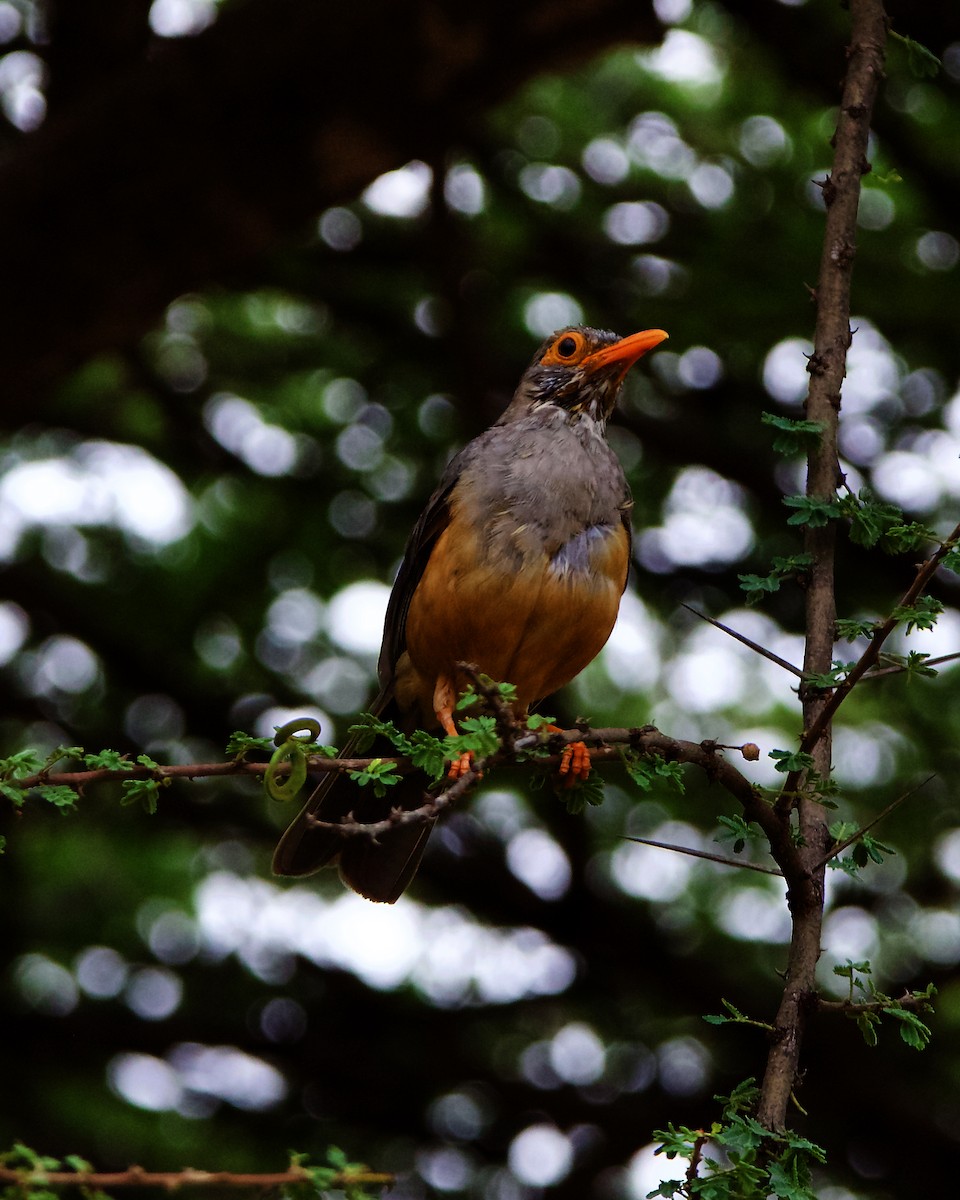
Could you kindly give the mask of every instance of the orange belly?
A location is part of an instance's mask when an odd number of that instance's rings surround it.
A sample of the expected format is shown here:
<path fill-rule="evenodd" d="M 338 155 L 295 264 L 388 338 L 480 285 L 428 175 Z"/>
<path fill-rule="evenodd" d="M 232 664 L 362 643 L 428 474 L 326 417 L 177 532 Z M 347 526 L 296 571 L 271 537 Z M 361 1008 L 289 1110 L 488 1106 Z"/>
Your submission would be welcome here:
<path fill-rule="evenodd" d="M 563 569 L 549 559 L 545 550 L 526 547 L 524 554 L 512 561 L 482 548 L 480 535 L 455 521 L 441 535 L 412 598 L 406 621 L 406 642 L 412 676 L 402 669 L 398 674 L 398 697 L 403 705 L 403 692 L 414 693 L 426 714 L 432 710 L 432 696 L 438 678 L 454 679 L 459 690 L 466 682 L 456 670 L 457 661 L 475 663 L 483 673 L 516 686 L 518 704 L 524 708 L 560 688 L 577 675 L 601 650 L 614 626 L 628 568 L 628 537 L 622 525 L 606 531 L 581 552 L 575 569 Z"/>

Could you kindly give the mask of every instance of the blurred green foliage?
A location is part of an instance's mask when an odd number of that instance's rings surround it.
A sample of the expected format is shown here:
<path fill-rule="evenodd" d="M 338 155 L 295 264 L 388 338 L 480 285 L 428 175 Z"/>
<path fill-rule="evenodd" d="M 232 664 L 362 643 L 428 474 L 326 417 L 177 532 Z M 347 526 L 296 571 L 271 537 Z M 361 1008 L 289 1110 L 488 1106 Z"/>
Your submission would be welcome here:
<path fill-rule="evenodd" d="M 560 722 L 657 726 L 678 737 L 760 745 L 750 777 L 776 782 L 770 751 L 790 755 L 800 731 L 793 677 L 681 608 L 691 604 L 801 665 L 803 561 L 783 498 L 803 492 L 802 462 L 781 440 L 806 437 L 801 408 L 822 229 L 822 199 L 847 18 L 824 0 L 779 9 L 792 43 L 773 40 L 758 5 L 660 2 L 661 46 L 617 45 L 583 67 L 538 76 L 450 138 L 444 155 L 384 177 L 256 261 L 170 301 L 149 337 L 99 356 L 60 381 L 29 424 L 5 430 L 0 452 L 2 754 L 73 744 L 168 762 L 217 761 L 233 729 L 268 738 L 291 715 L 319 716 L 323 741 L 341 745 L 374 680 L 381 609 L 408 532 L 450 453 L 498 416 L 540 337 L 573 318 L 621 331 L 663 326 L 671 340 L 631 376 L 612 436 L 636 495 L 636 558 L 621 625 L 604 654 L 551 708 Z M 386 911 L 345 895 L 333 873 L 292 885 L 270 879 L 269 854 L 286 816 L 249 781 L 201 781 L 164 788 L 152 818 L 109 783 L 88 788 L 73 813 L 1 800 L 6 1092 L 0 1132 L 56 1155 L 77 1152 L 101 1167 L 279 1169 L 291 1145 L 320 1157 L 329 1143 L 403 1178 L 392 1196 L 637 1197 L 653 1187 L 653 1129 L 711 1127 L 719 1094 L 762 1070 L 764 1038 L 738 1024 L 704 1028 L 721 997 L 762 1021 L 774 1015 L 789 926 L 781 882 L 624 840 L 626 834 L 714 850 L 739 817 L 731 801 L 694 772 L 633 787 L 611 766 L 604 803 L 573 815 L 519 771 L 496 774 L 435 833 L 411 898 Z M 834 1017 L 809 1029 L 798 1131 L 826 1150 L 829 1175 L 812 1160 L 814 1185 L 859 1197 L 915 1195 L 915 1146 L 922 1145 L 929 1194 L 950 1187 L 960 1070 L 960 823 L 956 810 L 960 671 L 946 664 L 934 678 L 895 676 L 859 687 L 844 707 L 834 743 L 840 819 L 858 827 L 929 772 L 936 778 L 877 829 L 883 861 L 830 876 L 821 986 L 843 996 L 834 965 L 867 960 L 885 996 L 936 982 L 935 1053 L 917 1057 L 889 1038 L 873 1051 Z M 937 76 L 916 77 L 901 46 L 892 46 L 863 199 L 841 442 L 849 491 L 901 509 L 840 540 L 839 611 L 854 639 L 894 610 L 924 550 L 898 533 L 884 555 L 871 543 L 911 521 L 941 536 L 956 524 L 960 479 L 960 346 L 956 334 L 960 34 L 932 11 L 916 21 L 894 9 L 894 18 L 945 62 Z M 930 592 L 943 609 L 932 632 L 890 645 L 892 653 L 960 651 L 958 576 L 941 570 Z M 26 153 L 34 132 L 5 128 L 6 154 Z M 16 53 L 41 53 L 23 25 L 0 65 Z M 735 851 L 766 863 L 755 840 L 736 834 Z"/>

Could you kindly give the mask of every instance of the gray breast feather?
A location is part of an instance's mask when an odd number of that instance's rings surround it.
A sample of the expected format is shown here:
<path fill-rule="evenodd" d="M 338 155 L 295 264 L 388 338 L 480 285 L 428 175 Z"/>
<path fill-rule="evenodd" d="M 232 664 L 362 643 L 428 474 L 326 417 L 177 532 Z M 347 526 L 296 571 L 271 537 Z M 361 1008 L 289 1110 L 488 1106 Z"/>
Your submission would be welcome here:
<path fill-rule="evenodd" d="M 550 565 L 554 573 L 559 575 L 587 573 L 590 569 L 591 552 L 596 545 L 615 533 L 615 527 L 608 524 L 602 524 L 591 526 L 581 531 L 562 545 L 553 555 Z"/>

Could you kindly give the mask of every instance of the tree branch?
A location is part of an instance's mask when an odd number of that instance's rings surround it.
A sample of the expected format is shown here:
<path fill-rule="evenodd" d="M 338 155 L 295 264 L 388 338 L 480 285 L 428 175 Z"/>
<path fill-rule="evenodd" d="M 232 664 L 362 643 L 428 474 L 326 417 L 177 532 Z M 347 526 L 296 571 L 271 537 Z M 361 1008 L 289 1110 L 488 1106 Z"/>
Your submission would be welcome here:
<path fill-rule="evenodd" d="M 840 481 L 837 438 L 841 388 L 851 334 L 849 322 L 851 273 L 856 244 L 856 224 L 861 176 L 870 169 L 866 156 L 871 114 L 882 74 L 887 22 L 881 0 L 850 0 L 852 38 L 837 127 L 832 171 L 822 186 L 827 219 L 818 282 L 814 352 L 808 364 L 810 380 L 805 417 L 820 424 L 823 433 L 808 457 L 807 496 L 832 501 Z M 797 803 L 803 870 L 796 875 L 784 865 L 793 924 L 785 987 L 775 1023 L 776 1033 L 768 1058 L 757 1116 L 767 1128 L 783 1128 L 796 1077 L 809 999 L 815 994 L 815 970 L 819 958 L 823 905 L 823 857 L 830 847 L 825 811 L 815 796 L 801 792 Z M 821 674 L 831 670 L 836 618 L 834 579 L 836 523 L 828 520 L 822 527 L 806 527 L 804 549 L 813 559 L 806 598 L 805 675 Z M 813 755 L 814 769 L 821 778 L 828 778 L 831 767 L 831 726 L 828 694 L 805 683 L 800 688 L 805 733 L 801 746 Z M 789 776 L 783 794 L 794 794 L 800 781 Z M 778 816 L 788 821 L 792 803 L 777 805 Z"/>
<path fill-rule="evenodd" d="M 75 1186 L 93 1188 L 160 1187 L 172 1192 L 187 1187 L 272 1188 L 299 1186 L 316 1187 L 315 1170 L 296 1166 L 282 1172 L 258 1174 L 220 1171 L 211 1172 L 189 1168 L 178 1172 L 149 1172 L 138 1166 L 132 1166 L 121 1172 L 71 1171 L 48 1171 L 36 1168 L 18 1169 L 0 1166 L 0 1182 L 24 1188 Z M 324 1183 L 325 1188 L 340 1189 L 352 1186 L 391 1186 L 395 1181 L 393 1174 L 367 1171 L 345 1171 L 337 1173 Z"/>

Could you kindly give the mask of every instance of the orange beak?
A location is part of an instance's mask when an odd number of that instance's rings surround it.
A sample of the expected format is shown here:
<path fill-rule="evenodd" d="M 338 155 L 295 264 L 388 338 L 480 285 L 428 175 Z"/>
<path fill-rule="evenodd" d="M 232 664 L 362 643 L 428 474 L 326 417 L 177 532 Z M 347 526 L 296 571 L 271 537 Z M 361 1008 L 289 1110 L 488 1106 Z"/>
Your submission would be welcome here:
<path fill-rule="evenodd" d="M 620 376 L 621 380 L 631 366 L 642 356 L 668 338 L 668 334 L 659 328 L 636 333 L 624 338 L 589 355 L 583 360 L 582 365 L 590 372 L 616 364 L 621 364 Z"/>

